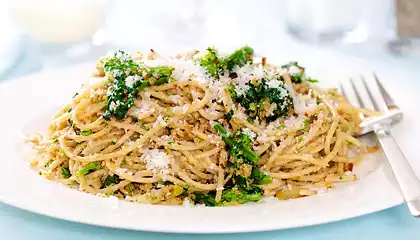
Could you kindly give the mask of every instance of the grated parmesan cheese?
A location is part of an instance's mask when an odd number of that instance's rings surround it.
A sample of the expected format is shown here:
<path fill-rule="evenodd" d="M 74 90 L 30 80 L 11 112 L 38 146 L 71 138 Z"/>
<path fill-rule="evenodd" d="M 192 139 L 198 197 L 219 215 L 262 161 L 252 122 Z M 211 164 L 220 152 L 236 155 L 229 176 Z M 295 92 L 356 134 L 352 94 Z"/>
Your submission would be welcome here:
<path fill-rule="evenodd" d="M 246 111 L 244 107 L 243 109 L 243 107 L 239 105 L 237 108 L 237 111 L 233 114 L 233 118 L 237 118 L 243 120 L 245 120 L 246 121 L 248 117 L 246 113 L 245 115 L 245 111 Z"/>
<path fill-rule="evenodd" d="M 169 159 L 165 152 L 162 151 L 157 149 L 147 149 L 149 150 L 145 150 L 143 154 L 140 158 L 145 164 L 146 162 L 146 168 L 149 170 L 163 170 L 168 169 L 169 163 Z"/>
<path fill-rule="evenodd" d="M 117 170 L 116 168 L 116 173 L 121 174 L 125 173 L 125 171 L 126 173 L 128 169 L 126 168 L 118 168 Z"/>
<path fill-rule="evenodd" d="M 290 66 L 288 70 L 288 73 L 291 75 L 298 74 L 302 72 L 302 69 L 295 66 Z"/>
<path fill-rule="evenodd" d="M 245 94 L 248 88 L 247 84 L 251 81 L 254 75 L 253 74 L 253 68 L 250 64 L 246 64 L 240 68 L 236 67 L 232 70 L 236 73 L 238 77 L 234 79 L 235 84 L 236 82 L 235 91 L 239 97 Z"/>
<path fill-rule="evenodd" d="M 125 80 L 125 84 L 126 86 L 131 88 L 132 86 L 133 88 L 133 85 L 135 81 L 134 82 L 134 77 L 132 76 L 128 76 Z"/>
<path fill-rule="evenodd" d="M 143 59 L 140 64 L 144 65 L 144 66 L 152 68 L 155 67 L 165 66 L 168 64 L 163 60 L 159 60 L 155 59 L 151 60 L 147 59 Z"/>
<path fill-rule="evenodd" d="M 164 121 L 162 117 L 160 114 L 157 118 L 155 123 L 153 124 L 155 125 L 157 125 L 153 127 L 162 126 L 164 127 L 168 125 L 167 124 L 165 120 Z"/>
<path fill-rule="evenodd" d="M 269 80 L 267 83 L 267 86 L 270 88 L 276 88 L 276 89 L 280 87 L 281 86 L 283 86 L 283 83 L 280 81 L 276 79 L 271 79 L 273 80 Z"/>
<path fill-rule="evenodd" d="M 111 102 L 110 105 L 109 109 L 112 111 L 115 111 L 117 107 L 118 106 L 114 103 L 116 102 Z"/>
<path fill-rule="evenodd" d="M 236 67 L 232 70 L 237 73 L 237 78 L 233 79 L 234 83 L 236 83 L 235 90 L 236 93 L 240 96 L 245 94 L 248 88 L 247 84 L 251 81 L 264 78 L 266 74 L 265 75 L 264 69 L 260 66 L 252 65 L 248 63 L 241 67 L 240 68 Z"/>
<path fill-rule="evenodd" d="M 190 208 L 194 207 L 193 203 L 190 201 L 188 197 L 186 197 L 183 202 L 182 206 L 186 208 Z"/>
<path fill-rule="evenodd" d="M 198 64 L 190 60 L 169 59 L 171 60 L 168 61 L 168 65 L 174 67 L 173 76 L 177 81 L 182 82 L 193 80 L 205 85 L 208 85 L 210 81 L 210 77 L 207 74 L 204 68 L 203 68 Z"/>
<path fill-rule="evenodd" d="M 140 109 L 138 109 L 138 114 L 145 113 L 153 113 L 154 111 L 154 109 L 149 102 L 145 101 L 141 101 L 140 105 Z"/>
<path fill-rule="evenodd" d="M 174 141 L 174 137 L 171 135 L 163 135 L 159 138 L 163 141 Z"/>
<path fill-rule="evenodd" d="M 173 111 L 179 113 L 177 112 L 184 114 L 188 112 L 188 105 L 186 104 L 182 106 L 179 106 L 173 107 Z"/>
<path fill-rule="evenodd" d="M 273 116 L 274 114 L 274 112 L 277 107 L 277 103 L 273 103 L 271 104 L 270 104 L 266 114 L 266 116 Z"/>
<path fill-rule="evenodd" d="M 169 97 L 171 100 L 172 101 L 177 104 L 178 102 L 179 104 L 182 98 L 180 97 L 182 96 L 177 95 L 170 95 Z"/>
<path fill-rule="evenodd" d="M 303 125 L 303 119 L 299 117 L 300 118 L 297 118 L 293 116 L 289 118 L 286 118 L 284 121 L 284 125 L 289 128 L 301 128 Z"/>
<path fill-rule="evenodd" d="M 116 79 L 116 77 L 120 77 L 123 73 L 123 71 L 119 70 L 114 70 L 113 69 L 112 74 Z"/>
<path fill-rule="evenodd" d="M 251 140 L 254 140 L 257 135 L 256 134 L 256 133 L 252 131 L 252 130 L 248 128 L 244 128 L 242 131 L 243 133 L 249 136 Z"/>
<path fill-rule="evenodd" d="M 292 95 L 294 107 L 296 113 L 300 116 L 304 116 L 306 112 L 307 113 L 311 113 L 316 110 L 317 106 L 315 98 L 314 100 L 310 95 L 299 95 L 301 94 L 293 96 Z"/>

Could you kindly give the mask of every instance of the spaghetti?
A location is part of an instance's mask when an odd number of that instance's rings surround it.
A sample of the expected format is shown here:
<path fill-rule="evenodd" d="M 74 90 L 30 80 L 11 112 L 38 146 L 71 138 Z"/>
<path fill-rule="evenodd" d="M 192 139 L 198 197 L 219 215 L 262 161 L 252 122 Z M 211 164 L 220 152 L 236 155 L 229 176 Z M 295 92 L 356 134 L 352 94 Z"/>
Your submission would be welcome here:
<path fill-rule="evenodd" d="M 38 153 L 31 163 L 42 176 L 60 183 L 78 188 L 82 191 L 101 196 L 113 196 L 135 202 L 158 204 L 205 204 L 209 206 L 233 205 L 260 200 L 262 196 L 275 196 L 279 199 L 297 198 L 316 194 L 318 188 L 330 188 L 334 182 L 351 181 L 357 179 L 352 172 L 353 165 L 368 149 L 354 137 L 360 130 L 361 110 L 365 115 L 371 111 L 354 107 L 334 89 L 323 89 L 314 84 L 315 80 L 305 75 L 305 70 L 295 62 L 280 66 L 269 65 L 265 58 L 256 58 L 251 48 L 246 46 L 228 55 L 221 56 L 214 47 L 202 52 L 196 51 L 173 57 L 160 56 L 155 52 L 129 54 L 120 50 L 101 58 L 92 77 L 73 98 L 71 103 L 63 107 L 53 118 L 47 135 L 39 134 L 31 137 L 30 141 Z"/>

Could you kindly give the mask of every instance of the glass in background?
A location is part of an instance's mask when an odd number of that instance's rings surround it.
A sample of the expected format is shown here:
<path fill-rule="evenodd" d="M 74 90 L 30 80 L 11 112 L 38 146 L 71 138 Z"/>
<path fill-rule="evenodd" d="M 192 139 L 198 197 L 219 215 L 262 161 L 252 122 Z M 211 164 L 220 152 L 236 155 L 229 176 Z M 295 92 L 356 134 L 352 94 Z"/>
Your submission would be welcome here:
<path fill-rule="evenodd" d="M 420 56 L 420 0 L 395 0 L 395 5 L 393 11 L 395 22 L 395 38 L 389 42 L 389 50 L 394 54 L 418 57 Z"/>
<path fill-rule="evenodd" d="M 294 38 L 305 42 L 332 49 L 352 55 L 356 55 L 360 57 L 370 57 L 375 56 L 392 57 L 389 53 L 390 48 L 393 53 L 403 52 L 404 49 L 409 47 L 414 41 L 408 40 L 399 36 L 396 30 L 396 13 L 395 4 L 404 1 L 420 4 L 420 0 L 371 0 L 367 1 L 361 0 L 285 0 L 284 13 L 284 18 L 286 25 L 286 29 Z M 410 9 L 414 12 L 420 13 L 420 7 Z"/>
<path fill-rule="evenodd" d="M 74 0 L 70 1 L 64 0 L 15 0 L 9 2 L 10 14 L 15 21 L 32 41 L 32 46 L 37 51 L 45 68 L 84 60 L 81 59 L 91 57 L 93 51 L 104 43 L 106 39 L 104 35 L 100 30 L 103 26 L 105 22 L 106 12 L 106 0 Z"/>
<path fill-rule="evenodd" d="M 114 1 L 114 5 L 109 15 L 107 27 L 109 31 L 113 33 L 110 37 L 114 45 L 121 47 L 127 50 L 134 51 L 149 49 L 151 47 L 163 51 L 178 52 L 190 48 L 194 48 L 201 40 L 206 17 L 204 0 L 158 0 L 148 1 L 126 0 Z"/>
<path fill-rule="evenodd" d="M 363 21 L 364 8 L 366 5 L 364 0 L 285 0 L 285 14 L 286 28 L 288 32 L 297 38 L 304 41 L 320 44 L 343 43 L 357 43 L 365 41 L 368 36 L 367 29 Z"/>

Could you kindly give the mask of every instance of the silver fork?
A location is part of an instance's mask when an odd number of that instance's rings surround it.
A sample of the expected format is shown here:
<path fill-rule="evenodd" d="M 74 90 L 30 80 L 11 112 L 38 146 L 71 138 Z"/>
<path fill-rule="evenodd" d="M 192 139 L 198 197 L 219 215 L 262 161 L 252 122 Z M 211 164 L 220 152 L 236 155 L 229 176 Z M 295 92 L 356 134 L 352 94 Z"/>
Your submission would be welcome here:
<path fill-rule="evenodd" d="M 373 109 L 383 114 L 380 116 L 367 119 L 361 125 L 363 128 L 362 134 L 374 131 L 390 164 L 399 185 L 404 198 L 412 215 L 418 217 L 420 216 L 420 181 L 417 177 L 391 133 L 390 130 L 391 126 L 401 121 L 403 117 L 403 113 L 394 102 L 379 80 L 375 73 L 373 76 L 375 80 L 368 84 L 362 75 L 361 79 L 363 86 L 357 86 L 351 78 L 350 80 L 351 90 L 354 94 L 356 98 L 355 104 L 365 109 L 366 105 L 373 106 Z M 340 82 L 340 89 L 344 96 L 350 100 L 342 84 Z M 368 97 L 363 100 L 361 92 L 362 89 L 364 89 Z"/>

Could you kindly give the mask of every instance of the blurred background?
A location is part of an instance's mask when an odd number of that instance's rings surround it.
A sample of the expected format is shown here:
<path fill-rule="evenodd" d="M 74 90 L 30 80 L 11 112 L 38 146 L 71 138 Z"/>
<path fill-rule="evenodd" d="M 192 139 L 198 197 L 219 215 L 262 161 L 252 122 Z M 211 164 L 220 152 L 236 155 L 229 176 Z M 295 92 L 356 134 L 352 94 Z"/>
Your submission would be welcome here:
<path fill-rule="evenodd" d="M 177 52 L 211 45 L 223 49 L 228 49 L 247 44 L 263 54 L 286 55 L 291 59 L 295 55 L 303 55 L 315 49 L 336 52 L 347 55 L 369 59 L 418 62 L 420 54 L 418 45 L 420 33 L 420 0 L 242 0 L 158 0 L 150 1 L 118 0 L 0 0 L 0 80 L 9 79 L 30 73 L 68 65 L 81 63 L 95 60 L 109 51 L 119 48 L 130 50 L 141 50 L 151 48 L 163 52 Z"/>

